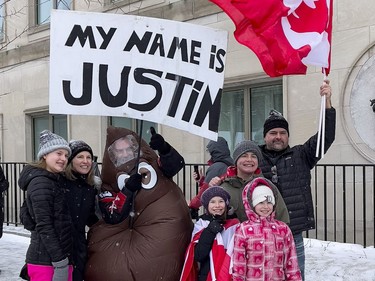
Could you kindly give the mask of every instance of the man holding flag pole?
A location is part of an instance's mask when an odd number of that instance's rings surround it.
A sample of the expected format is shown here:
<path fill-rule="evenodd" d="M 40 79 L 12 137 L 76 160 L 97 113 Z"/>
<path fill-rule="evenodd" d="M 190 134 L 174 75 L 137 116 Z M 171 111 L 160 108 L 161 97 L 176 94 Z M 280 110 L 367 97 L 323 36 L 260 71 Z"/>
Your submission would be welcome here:
<path fill-rule="evenodd" d="M 276 111 L 271 111 L 264 124 L 264 135 L 265 145 L 261 146 L 263 158 L 259 166 L 265 177 L 271 180 L 278 188 L 288 208 L 290 219 L 290 227 L 293 233 L 297 250 L 298 260 L 303 279 L 305 259 L 302 232 L 315 228 L 314 212 L 311 191 L 311 176 L 310 171 L 324 155 L 335 139 L 336 112 L 331 103 L 331 88 L 327 79 L 330 69 L 333 0 L 284 0 L 280 1 L 270 0 L 259 1 L 251 0 L 246 1 L 238 0 L 210 0 L 217 5 L 231 18 L 235 25 L 234 37 L 240 43 L 251 49 L 257 56 L 266 74 L 272 77 L 297 74 L 306 74 L 308 65 L 312 65 L 322 67 L 324 74 L 324 84 L 320 87 L 321 103 L 321 110 L 319 124 L 319 132 L 310 138 L 303 144 L 289 147 L 289 124 L 282 115 Z"/>

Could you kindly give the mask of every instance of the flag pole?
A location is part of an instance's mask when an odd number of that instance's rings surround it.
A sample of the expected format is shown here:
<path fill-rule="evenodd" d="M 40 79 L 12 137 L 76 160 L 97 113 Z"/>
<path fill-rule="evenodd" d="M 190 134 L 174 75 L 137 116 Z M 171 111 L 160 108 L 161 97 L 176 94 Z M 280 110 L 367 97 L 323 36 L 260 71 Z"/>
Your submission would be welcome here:
<path fill-rule="evenodd" d="M 323 101 L 323 97 L 321 97 L 321 104 L 319 120 L 318 129 L 318 135 L 317 142 L 316 153 L 315 157 L 319 157 L 319 151 L 321 138 L 322 126 L 322 115 Z"/>
<path fill-rule="evenodd" d="M 321 159 L 325 158 L 324 157 L 325 146 L 324 142 L 325 138 L 325 120 L 326 98 L 323 94 L 323 96 L 321 96 L 321 107 L 319 121 L 318 136 L 316 152 L 316 157 L 319 157 L 319 149 L 321 149 Z M 323 86 L 327 79 L 326 72 L 324 68 L 323 69 L 324 76 L 323 81 Z"/>

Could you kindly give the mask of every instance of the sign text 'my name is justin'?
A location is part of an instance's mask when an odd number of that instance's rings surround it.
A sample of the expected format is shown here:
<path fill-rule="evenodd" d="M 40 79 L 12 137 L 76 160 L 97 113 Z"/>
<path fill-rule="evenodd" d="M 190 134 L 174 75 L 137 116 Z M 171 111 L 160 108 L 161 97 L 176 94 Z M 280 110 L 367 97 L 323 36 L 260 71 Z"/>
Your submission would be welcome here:
<path fill-rule="evenodd" d="M 63 11 L 56 11 L 52 13 L 51 25 L 50 112 L 55 113 L 112 116 L 123 116 L 147 120 L 168 125 L 213 139 L 217 137 L 227 42 L 227 32 L 179 22 L 131 16 Z"/>

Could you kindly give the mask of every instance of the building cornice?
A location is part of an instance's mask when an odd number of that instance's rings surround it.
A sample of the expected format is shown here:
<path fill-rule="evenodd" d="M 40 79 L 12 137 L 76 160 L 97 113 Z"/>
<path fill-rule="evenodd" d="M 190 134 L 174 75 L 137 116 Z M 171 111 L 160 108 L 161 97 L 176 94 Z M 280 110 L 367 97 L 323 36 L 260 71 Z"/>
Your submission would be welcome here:
<path fill-rule="evenodd" d="M 17 48 L 6 50 L 0 52 L 0 68 L 3 68 L 13 66 L 27 62 L 50 56 L 50 42 L 49 37 L 35 42 L 30 43 L 26 45 L 20 46 Z"/>

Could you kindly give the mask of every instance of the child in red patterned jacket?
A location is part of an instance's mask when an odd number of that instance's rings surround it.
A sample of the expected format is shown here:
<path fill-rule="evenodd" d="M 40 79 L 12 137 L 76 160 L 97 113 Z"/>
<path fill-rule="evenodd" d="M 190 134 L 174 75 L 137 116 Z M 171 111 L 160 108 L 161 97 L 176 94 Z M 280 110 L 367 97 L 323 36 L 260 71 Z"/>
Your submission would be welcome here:
<path fill-rule="evenodd" d="M 241 223 L 236 230 L 234 238 L 233 265 L 233 281 L 250 281 L 302 280 L 301 274 L 298 265 L 296 251 L 292 233 L 288 226 L 284 223 L 275 219 L 275 197 L 267 179 L 263 178 L 257 178 L 247 184 L 243 190 L 242 197 L 248 220 Z"/>

